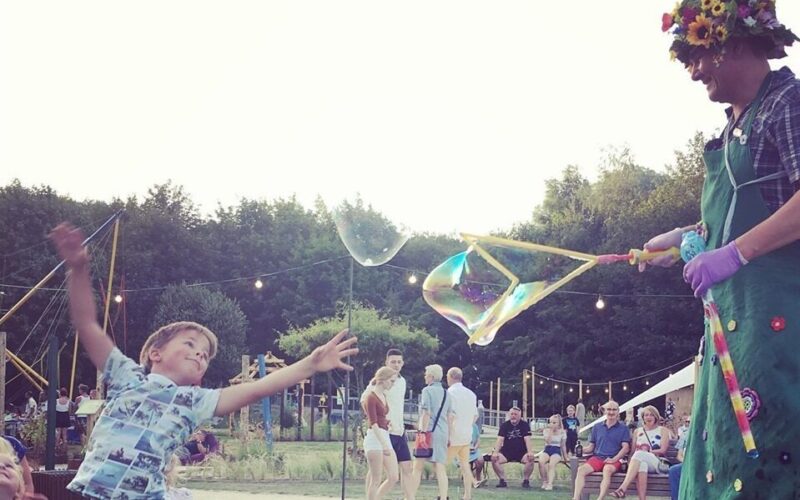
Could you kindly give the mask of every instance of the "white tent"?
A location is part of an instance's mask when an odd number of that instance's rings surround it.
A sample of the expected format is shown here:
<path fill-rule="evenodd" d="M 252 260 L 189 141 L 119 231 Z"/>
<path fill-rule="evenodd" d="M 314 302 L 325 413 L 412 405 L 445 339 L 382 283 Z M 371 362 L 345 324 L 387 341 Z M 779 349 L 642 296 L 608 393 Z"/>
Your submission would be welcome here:
<path fill-rule="evenodd" d="M 620 406 L 620 412 L 631 409 L 643 403 L 668 393 L 694 384 L 695 372 L 695 364 L 691 363 L 683 369 L 638 395 Z M 581 428 L 579 432 L 583 432 L 591 428 L 595 425 L 605 420 L 605 415 L 601 417 Z"/>

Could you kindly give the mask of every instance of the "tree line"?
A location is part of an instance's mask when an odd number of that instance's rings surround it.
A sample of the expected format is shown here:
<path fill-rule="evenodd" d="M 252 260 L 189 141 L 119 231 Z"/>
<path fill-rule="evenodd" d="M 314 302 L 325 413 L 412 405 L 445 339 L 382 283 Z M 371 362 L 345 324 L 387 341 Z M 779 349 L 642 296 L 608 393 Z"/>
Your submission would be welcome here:
<path fill-rule="evenodd" d="M 191 319 L 208 325 L 220 336 L 220 352 L 206 376 L 206 385 L 220 386 L 240 370 L 240 355 L 270 352 L 291 359 L 303 355 L 318 338 L 345 324 L 350 261 L 336 229 L 331 208 L 320 201 L 306 208 L 294 198 L 270 200 L 241 199 L 236 206 L 219 206 L 211 216 L 203 216 L 184 188 L 171 182 L 153 186 L 141 200 L 134 196 L 106 201 L 72 199 L 47 186 L 26 186 L 15 180 L 0 189 L 0 252 L 2 256 L 0 310 L 3 314 L 59 262 L 45 235 L 59 222 L 66 219 L 91 231 L 119 209 L 123 209 L 112 294 L 122 293 L 123 303 L 111 303 L 109 325 L 118 346 L 135 359 L 146 336 L 168 320 Z M 425 273 L 467 246 L 462 242 L 442 234 L 415 234 L 387 266 L 354 268 L 354 332 L 363 334 L 362 354 L 355 362 L 361 385 L 382 361 L 382 351 L 396 343 L 406 350 L 408 387 L 420 391 L 423 367 L 431 362 L 464 368 L 465 382 L 487 401 L 490 381 L 503 380 L 503 400 L 520 399 L 523 370 L 535 366 L 538 374 L 571 380 L 602 381 L 633 377 L 687 358 L 695 352 L 703 327 L 701 304 L 693 300 L 678 268 L 640 273 L 626 264 L 598 267 L 567 284 L 560 292 L 552 295 L 508 323 L 488 347 L 467 346 L 465 334 L 425 304 L 420 290 Z M 499 236 L 596 254 L 625 252 L 664 230 L 698 221 L 703 172 L 702 159 L 703 136 L 697 133 L 663 172 L 641 166 L 626 149 L 608 152 L 595 181 L 583 177 L 576 166 L 567 166 L 558 176 L 547 181 L 545 201 L 533 208 L 530 216 Z M 40 357 L 48 335 L 58 335 L 63 347 L 59 367 L 61 385 L 68 385 L 73 335 L 66 314 L 62 271 L 0 327 L 8 333 L 8 347 L 30 364 Z M 111 252 L 110 233 L 92 246 L 99 303 L 103 301 Z M 575 400 L 562 390 L 543 390 L 537 397 L 537 413 Z M 92 382 L 95 374 L 87 358 L 79 351 L 77 381 Z M 532 257 L 533 273 L 557 273 L 562 264 Z M 8 387 L 11 401 L 31 387 L 20 377 Z M 379 215 L 360 199 L 354 209 Z M 600 294 L 608 305 L 600 311 L 594 305 Z M 415 285 L 407 280 L 411 271 L 419 273 Z M 263 287 L 254 287 L 255 276 L 260 276 Z M 588 400 L 603 398 L 599 390 Z"/>

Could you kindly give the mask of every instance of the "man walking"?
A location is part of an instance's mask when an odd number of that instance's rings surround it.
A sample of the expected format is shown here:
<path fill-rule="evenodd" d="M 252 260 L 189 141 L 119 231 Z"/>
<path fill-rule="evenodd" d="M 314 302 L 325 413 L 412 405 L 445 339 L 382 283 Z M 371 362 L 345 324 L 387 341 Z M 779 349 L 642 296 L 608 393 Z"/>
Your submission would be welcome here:
<path fill-rule="evenodd" d="M 404 417 L 404 405 L 406 389 L 406 381 L 400 373 L 404 364 L 402 352 L 398 349 L 392 348 L 387 351 L 384 365 L 398 372 L 397 379 L 390 389 L 385 392 L 389 409 L 388 413 L 390 441 L 396 455 L 400 472 L 401 485 L 405 498 L 413 498 L 411 474 L 411 457 L 405 432 Z"/>
<path fill-rule="evenodd" d="M 451 405 L 452 413 L 449 419 L 450 429 L 450 440 L 448 450 L 448 462 L 454 457 L 458 459 L 461 469 L 464 485 L 464 500 L 470 500 L 473 480 L 469 460 L 473 426 L 477 418 L 477 399 L 475 393 L 462 384 L 463 374 L 461 369 L 457 367 L 452 367 L 447 371 L 448 394 L 451 398 Z"/>

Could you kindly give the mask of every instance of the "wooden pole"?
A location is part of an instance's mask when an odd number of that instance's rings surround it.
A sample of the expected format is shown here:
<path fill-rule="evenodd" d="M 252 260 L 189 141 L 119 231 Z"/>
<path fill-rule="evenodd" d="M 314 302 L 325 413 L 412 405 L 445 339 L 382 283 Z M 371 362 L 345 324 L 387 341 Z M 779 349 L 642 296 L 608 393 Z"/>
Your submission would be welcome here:
<path fill-rule="evenodd" d="M 241 439 L 245 444 L 249 437 L 249 405 L 246 405 L 241 408 L 240 415 L 240 421 Z M 242 377 L 241 383 L 244 384 L 249 382 L 249 378 L 250 360 L 249 355 L 242 355 L 241 361 Z"/>
<path fill-rule="evenodd" d="M 314 401 L 315 393 L 315 378 L 313 375 L 311 378 L 310 410 L 310 423 L 309 421 L 310 429 L 310 440 L 314 442 L 314 432 L 315 410 L 316 405 Z"/>
<path fill-rule="evenodd" d="M 264 429 L 267 452 L 272 455 L 273 449 L 272 418 L 271 415 L 271 401 L 269 396 L 262 398 L 262 418 Z M 258 354 L 258 364 L 259 376 L 262 380 L 266 375 L 266 366 L 264 354 Z"/>
<path fill-rule="evenodd" d="M 302 428 L 303 398 L 304 394 L 304 383 L 300 382 L 296 387 L 297 403 L 297 411 L 296 434 L 296 441 L 302 441 L 302 436 L 301 432 Z"/>
<path fill-rule="evenodd" d="M 5 402 L 6 367 L 6 339 L 7 335 L 6 332 L 0 332 L 0 422 L 5 422 L 4 418 Z"/>
<path fill-rule="evenodd" d="M 527 398 L 528 400 L 527 393 L 527 370 L 523 368 L 522 379 L 522 402 L 523 418 L 527 421 Z"/>
<path fill-rule="evenodd" d="M 608 383 L 608 400 L 611 400 L 612 398 L 612 383 L 610 380 Z"/>
<path fill-rule="evenodd" d="M 113 285 L 113 278 L 119 231 L 120 220 L 116 219 L 114 229 L 111 256 L 109 270 L 108 287 L 107 285 L 104 313 L 103 331 L 104 335 L 107 335 L 108 320 L 110 311 L 111 297 L 111 293 Z M 97 375 L 96 386 L 99 399 L 105 399 L 104 385 L 103 380 L 103 373 L 102 369 L 97 369 Z M 72 376 L 74 381 L 74 370 Z"/>
<path fill-rule="evenodd" d="M 493 410 L 494 406 L 493 401 L 495 400 L 493 399 L 494 393 L 493 394 L 494 387 L 494 382 L 490 380 L 489 406 L 489 410 Z"/>
<path fill-rule="evenodd" d="M 532 365 L 531 372 L 531 417 L 535 422 L 535 387 L 536 383 L 535 378 L 535 367 L 536 366 Z"/>
<path fill-rule="evenodd" d="M 46 431 L 46 447 L 45 470 L 55 470 L 56 430 L 56 408 L 57 376 L 58 339 L 54 334 L 49 339 L 48 359 L 47 363 L 49 380 L 48 389 L 48 400 Z"/>
<path fill-rule="evenodd" d="M 582 379 L 579 379 L 579 384 L 578 399 L 579 401 L 582 400 L 583 394 L 582 383 Z"/>
<path fill-rule="evenodd" d="M 497 410 L 497 427 L 499 428 L 501 424 L 501 419 L 500 415 L 501 409 L 501 379 L 502 378 L 498 377 L 497 382 L 497 387 L 496 391 L 497 397 L 496 396 Z"/>

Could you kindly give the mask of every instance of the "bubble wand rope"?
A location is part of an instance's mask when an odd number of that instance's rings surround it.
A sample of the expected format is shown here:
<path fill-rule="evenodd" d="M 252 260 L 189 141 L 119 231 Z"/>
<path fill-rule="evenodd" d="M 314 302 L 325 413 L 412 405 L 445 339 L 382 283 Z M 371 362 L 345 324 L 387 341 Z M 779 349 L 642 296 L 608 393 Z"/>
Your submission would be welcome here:
<path fill-rule="evenodd" d="M 727 343 L 717 307 L 710 289 L 703 295 L 704 314 L 710 327 L 715 348 L 719 358 L 720 366 L 730 397 L 737 423 L 739 427 L 747 454 L 750 458 L 758 458 L 759 454 L 750 428 Z M 684 233 L 680 251 L 682 257 L 687 263 L 699 254 L 705 251 L 705 241 L 696 231 Z"/>

